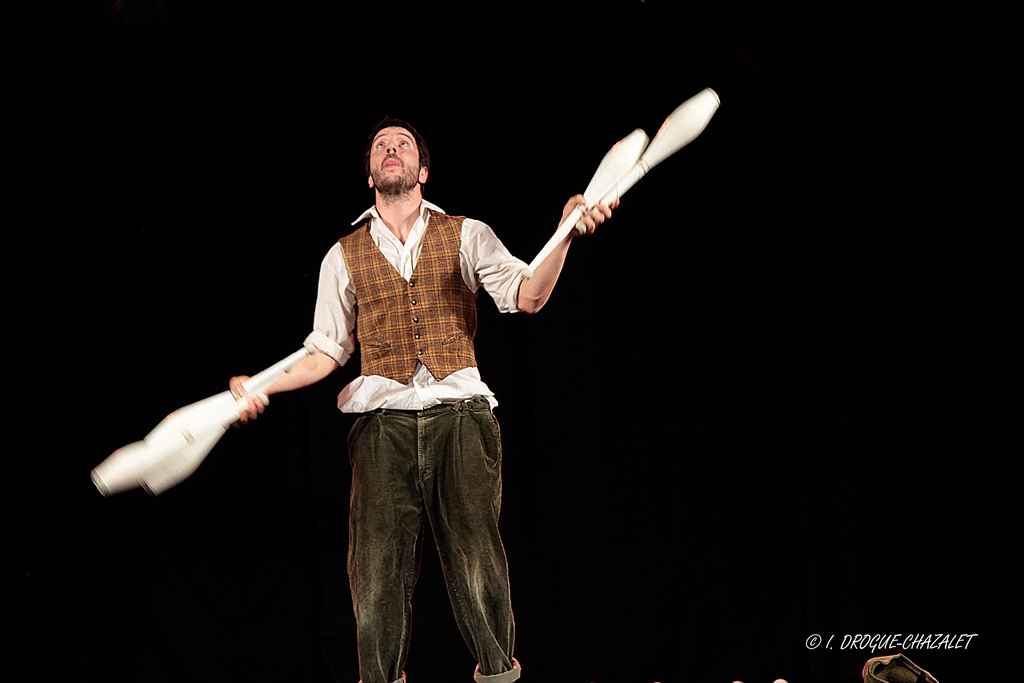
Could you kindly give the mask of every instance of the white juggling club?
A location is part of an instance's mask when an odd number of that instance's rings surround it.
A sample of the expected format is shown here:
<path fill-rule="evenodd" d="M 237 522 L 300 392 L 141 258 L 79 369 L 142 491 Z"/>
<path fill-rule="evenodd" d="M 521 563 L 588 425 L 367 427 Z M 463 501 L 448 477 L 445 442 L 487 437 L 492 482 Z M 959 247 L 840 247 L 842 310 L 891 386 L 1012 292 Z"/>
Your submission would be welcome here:
<path fill-rule="evenodd" d="M 705 128 L 720 105 L 720 99 L 713 89 L 707 88 L 683 103 L 668 116 L 653 139 L 647 144 L 647 135 L 639 129 L 615 145 L 604 158 L 588 189 L 592 194 L 583 193 L 587 206 L 579 207 L 570 214 L 537 256 L 522 273 L 529 279 L 539 266 L 568 234 L 573 225 L 583 232 L 581 220 L 583 212 L 598 204 L 609 204 L 621 196 L 656 165 L 696 139 Z M 632 156 L 636 145 L 641 145 L 636 156 Z"/>
<path fill-rule="evenodd" d="M 579 206 L 563 221 L 535 259 L 524 272 L 525 278 L 530 278 L 536 269 L 575 226 L 581 233 L 586 230 L 581 221 L 584 210 L 591 208 L 613 189 L 624 174 L 636 165 L 642 153 L 647 146 L 649 139 L 643 130 L 638 129 L 615 144 L 603 158 L 596 172 L 584 193 L 585 206 Z"/>
<path fill-rule="evenodd" d="M 91 471 L 92 480 L 103 496 L 111 496 L 140 486 L 155 497 L 181 482 L 194 472 L 253 397 L 257 397 L 266 404 L 268 399 L 264 391 L 301 359 L 316 352 L 315 346 L 307 345 L 243 383 L 241 397 L 226 391 L 176 410 L 166 417 L 142 440 L 118 449 Z"/>

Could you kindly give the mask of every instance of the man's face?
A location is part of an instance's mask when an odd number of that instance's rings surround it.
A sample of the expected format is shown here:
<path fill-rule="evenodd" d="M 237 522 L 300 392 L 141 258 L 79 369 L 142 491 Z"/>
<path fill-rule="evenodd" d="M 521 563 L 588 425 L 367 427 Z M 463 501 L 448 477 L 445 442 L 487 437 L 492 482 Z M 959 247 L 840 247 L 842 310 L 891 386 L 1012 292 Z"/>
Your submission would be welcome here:
<path fill-rule="evenodd" d="M 369 186 L 376 189 L 381 195 L 394 196 L 408 193 L 419 184 L 426 181 L 427 169 L 419 166 L 419 153 L 414 139 L 407 129 L 399 127 L 388 127 L 379 131 L 372 141 L 370 155 L 370 171 Z"/>

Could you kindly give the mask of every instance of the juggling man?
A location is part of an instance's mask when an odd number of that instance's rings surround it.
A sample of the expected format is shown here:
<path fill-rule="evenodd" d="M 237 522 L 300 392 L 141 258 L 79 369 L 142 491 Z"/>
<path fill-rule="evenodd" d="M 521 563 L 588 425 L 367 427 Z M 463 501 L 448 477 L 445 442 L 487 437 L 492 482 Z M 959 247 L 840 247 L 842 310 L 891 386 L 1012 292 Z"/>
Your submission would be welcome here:
<path fill-rule="evenodd" d="M 498 403 L 479 373 L 474 352 L 477 290 L 483 287 L 501 311 L 535 313 L 545 305 L 556 283 L 573 238 L 592 231 L 611 216 L 618 200 L 581 210 L 580 231 L 569 230 L 527 280 L 525 263 L 510 254 L 488 225 L 474 219 L 449 215 L 422 197 L 430 166 L 429 150 L 420 134 L 404 120 L 385 118 L 371 131 L 364 154 L 368 185 L 374 191 L 375 203 L 355 220 L 356 229 L 333 246 L 322 261 L 313 330 L 306 341 L 316 348 L 267 390 L 266 395 L 308 387 L 343 365 L 360 345 L 362 371 L 337 397 L 340 411 L 358 414 L 349 436 L 352 475 L 348 567 L 357 631 L 361 683 L 402 682 L 410 639 L 410 599 L 416 578 L 425 523 L 433 533 L 459 628 L 477 662 L 476 681 L 506 683 L 519 679 L 521 668 L 513 656 L 514 634 L 506 558 L 498 529 L 501 481 L 501 443 L 493 409 Z M 238 419 L 243 425 L 263 411 L 264 403 L 254 399 Z M 587 203 L 579 194 L 567 202 L 561 221 Z M 241 396 L 243 376 L 230 379 L 231 390 Z"/>
<path fill-rule="evenodd" d="M 471 219 L 446 215 L 422 197 L 429 170 L 429 152 L 421 136 L 407 122 L 385 118 L 369 136 L 364 156 L 369 187 L 375 191 L 375 203 L 353 223 L 359 227 L 330 250 L 322 263 L 313 330 L 300 350 L 253 377 L 232 377 L 229 390 L 172 412 L 144 439 L 117 450 L 91 471 L 95 486 L 105 497 L 140 486 L 156 496 L 190 476 L 227 428 L 257 418 L 272 394 L 310 386 L 346 362 L 359 343 L 363 372 L 338 395 L 339 409 L 359 415 L 348 437 L 353 468 L 350 520 L 349 572 L 356 617 L 362 683 L 393 683 L 402 679 L 409 642 L 410 601 L 426 522 L 432 527 L 460 630 L 478 661 L 476 680 L 514 681 L 521 671 L 513 656 L 514 627 L 508 597 L 507 565 L 497 526 L 500 497 L 500 440 L 492 409 L 498 404 L 477 370 L 473 342 L 476 325 L 476 291 L 482 285 L 502 311 L 539 312 L 551 294 L 574 235 L 590 233 L 610 216 L 620 197 L 654 167 L 699 136 L 719 107 L 718 93 L 708 87 L 674 109 L 651 141 L 640 128 L 611 147 L 584 193 L 569 199 L 558 228 L 529 266 L 511 256 L 487 225 Z"/>

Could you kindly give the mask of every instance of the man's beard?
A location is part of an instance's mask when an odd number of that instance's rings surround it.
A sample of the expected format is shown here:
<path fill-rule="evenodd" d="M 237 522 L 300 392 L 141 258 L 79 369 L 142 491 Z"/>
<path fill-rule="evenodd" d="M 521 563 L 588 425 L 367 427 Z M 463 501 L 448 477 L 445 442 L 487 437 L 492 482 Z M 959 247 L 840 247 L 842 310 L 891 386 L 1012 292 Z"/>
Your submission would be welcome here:
<path fill-rule="evenodd" d="M 392 197 L 398 197 L 409 193 L 418 183 L 418 179 L 417 172 L 408 166 L 403 166 L 400 173 L 396 175 L 383 176 L 383 169 L 376 169 L 370 172 L 374 182 L 374 186 L 381 195 Z"/>

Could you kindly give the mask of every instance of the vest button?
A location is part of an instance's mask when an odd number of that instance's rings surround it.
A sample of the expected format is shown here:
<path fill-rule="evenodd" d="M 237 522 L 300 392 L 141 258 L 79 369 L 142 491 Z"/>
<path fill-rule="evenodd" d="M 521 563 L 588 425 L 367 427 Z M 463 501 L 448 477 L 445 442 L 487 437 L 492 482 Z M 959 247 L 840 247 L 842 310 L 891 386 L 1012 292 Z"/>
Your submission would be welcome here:
<path fill-rule="evenodd" d="M 418 304 L 417 303 L 417 301 L 415 300 L 411 300 L 411 304 L 414 305 Z"/>
<path fill-rule="evenodd" d="M 423 354 L 423 350 L 418 350 L 417 353 L 418 355 L 422 356 Z"/>
<path fill-rule="evenodd" d="M 421 335 L 417 333 L 417 334 L 414 335 L 414 338 L 418 340 L 419 339 L 421 338 Z"/>
<path fill-rule="evenodd" d="M 409 286 L 412 287 L 416 286 L 415 285 L 415 281 L 414 280 L 410 280 L 409 282 Z"/>
<path fill-rule="evenodd" d="M 413 317 L 413 319 L 412 319 L 414 323 L 418 323 L 419 321 L 418 317 Z"/>

